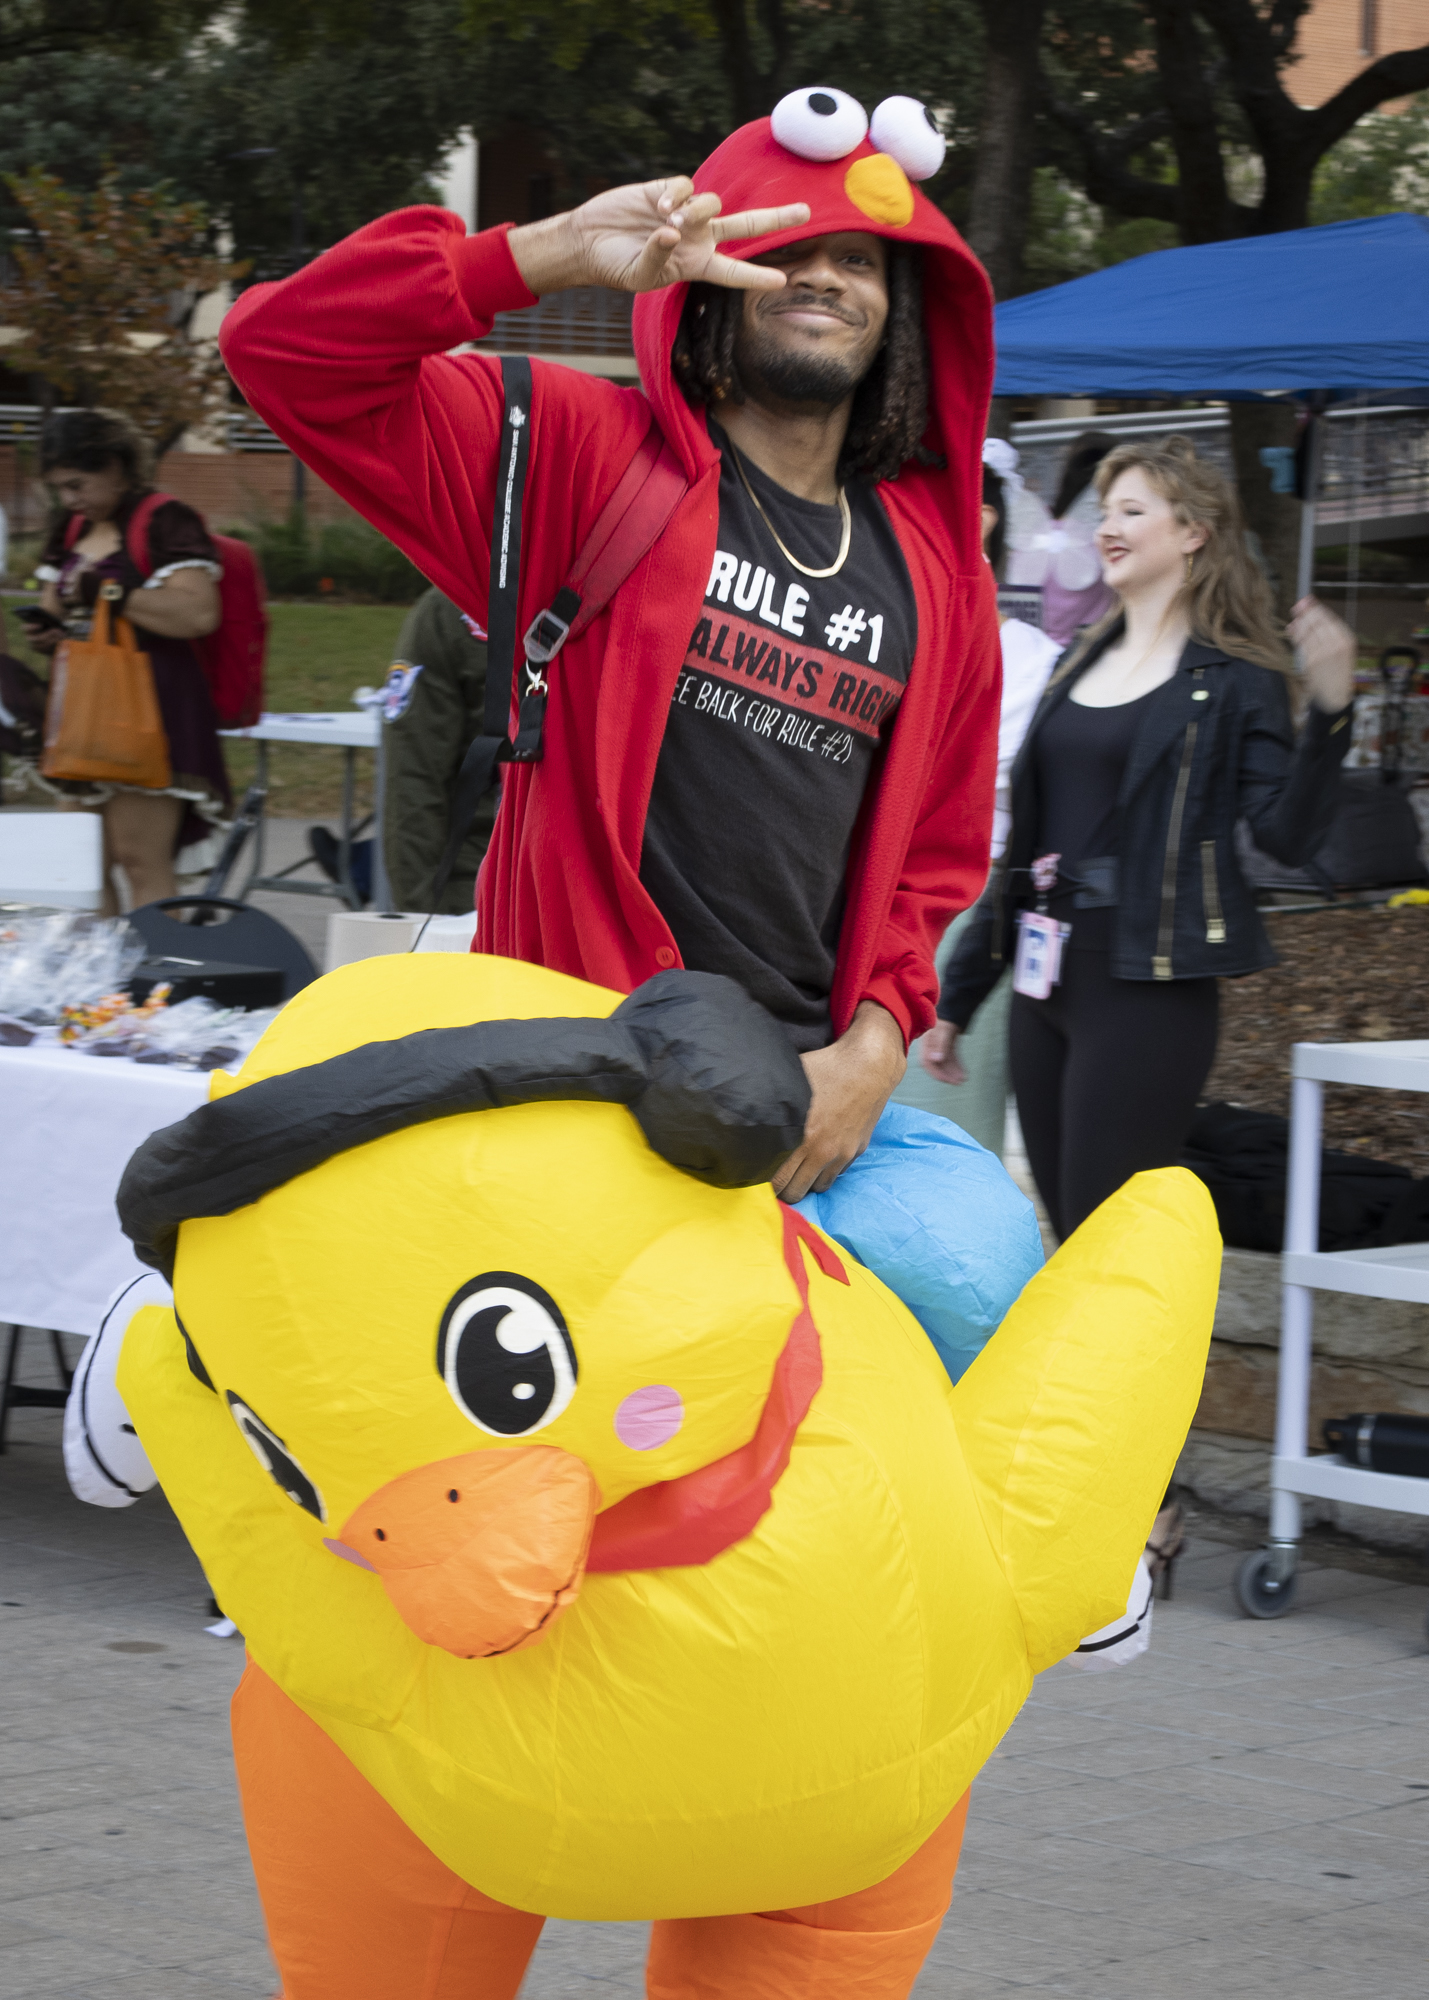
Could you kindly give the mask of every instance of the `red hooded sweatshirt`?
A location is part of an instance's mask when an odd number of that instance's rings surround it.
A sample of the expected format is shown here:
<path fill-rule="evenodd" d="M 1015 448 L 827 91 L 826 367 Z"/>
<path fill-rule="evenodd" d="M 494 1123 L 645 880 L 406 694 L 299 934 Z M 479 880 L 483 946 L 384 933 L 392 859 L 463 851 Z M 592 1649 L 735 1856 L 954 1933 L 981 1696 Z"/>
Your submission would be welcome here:
<path fill-rule="evenodd" d="M 681 959 L 668 925 L 639 879 L 643 830 L 669 704 L 703 603 L 717 540 L 719 460 L 702 411 L 685 402 L 669 363 L 687 287 L 677 285 L 636 299 L 633 336 L 645 392 L 535 360 L 517 631 L 549 605 L 648 427 L 651 407 L 690 484 L 663 535 L 580 639 L 568 642 L 553 669 L 541 764 L 504 767 L 502 803 L 478 888 L 480 949 L 531 961 L 625 992 Z M 725 212 L 802 200 L 812 208 L 809 224 L 725 248 L 749 256 L 809 236 L 854 229 L 924 246 L 925 315 L 931 364 L 928 446 L 947 460 L 945 470 L 911 465 L 877 488 L 907 563 L 917 607 L 917 651 L 881 766 L 875 768 L 853 840 L 830 1009 L 839 1034 L 865 997 L 885 1007 L 908 1039 L 932 1025 L 938 988 L 932 958 L 948 919 L 978 896 L 987 874 L 1001 679 L 994 593 L 980 543 L 981 448 L 992 375 L 992 306 L 985 274 L 949 223 L 868 140 L 834 163 L 810 163 L 776 143 L 766 118 L 739 129 L 697 172 L 696 187 L 719 192 Z M 498 360 L 453 350 L 488 334 L 495 314 L 532 305 L 501 228 L 467 237 L 456 215 L 426 206 L 393 213 L 366 227 L 284 282 L 245 291 L 223 323 L 221 350 L 250 404 L 315 472 L 412 558 L 457 605 L 485 623 L 495 475 L 504 403 Z"/>

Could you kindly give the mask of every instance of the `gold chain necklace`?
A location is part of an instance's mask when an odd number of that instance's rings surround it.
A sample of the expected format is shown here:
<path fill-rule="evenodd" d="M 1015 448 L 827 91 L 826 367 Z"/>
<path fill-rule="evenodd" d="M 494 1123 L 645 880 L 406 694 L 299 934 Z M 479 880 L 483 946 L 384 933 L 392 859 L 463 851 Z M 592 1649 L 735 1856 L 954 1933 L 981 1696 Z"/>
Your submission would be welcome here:
<path fill-rule="evenodd" d="M 738 473 L 748 495 L 784 557 L 800 573 L 814 580 L 824 579 L 837 575 L 845 564 L 851 545 L 851 512 L 843 485 L 838 488 L 838 501 L 842 522 L 841 546 L 834 562 L 829 568 L 816 569 L 803 564 L 790 551 L 774 527 L 752 486 L 736 448 L 726 432 L 726 438 Z"/>

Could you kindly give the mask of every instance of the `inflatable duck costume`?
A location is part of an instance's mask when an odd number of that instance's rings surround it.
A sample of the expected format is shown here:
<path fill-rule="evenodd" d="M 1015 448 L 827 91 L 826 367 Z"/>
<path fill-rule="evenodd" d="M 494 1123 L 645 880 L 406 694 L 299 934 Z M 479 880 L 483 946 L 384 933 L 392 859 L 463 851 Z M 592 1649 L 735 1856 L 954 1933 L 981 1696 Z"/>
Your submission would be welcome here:
<path fill-rule="evenodd" d="M 174 1309 L 141 1308 L 124 1337 L 118 1384 L 149 1456 L 251 1658 L 233 1713 L 244 1813 L 286 2000 L 491 2000 L 514 1994 L 544 1916 L 656 1919 L 649 1990 L 663 1999 L 907 1994 L 946 1907 L 968 1788 L 1041 1670 L 1117 1613 L 1198 1396 L 1215 1295 L 1219 1244 L 1204 1188 L 1179 1169 L 1138 1177 L 1051 1260 L 956 1388 L 908 1309 L 773 1195 L 767 1177 L 798 1140 L 808 1103 L 804 1073 L 780 1029 L 728 980 L 672 970 L 625 998 L 514 960 L 437 955 L 369 960 L 327 976 L 298 995 L 209 1104 L 145 1143 L 121 1186 L 120 1217 L 146 1259 L 173 1277 Z"/>

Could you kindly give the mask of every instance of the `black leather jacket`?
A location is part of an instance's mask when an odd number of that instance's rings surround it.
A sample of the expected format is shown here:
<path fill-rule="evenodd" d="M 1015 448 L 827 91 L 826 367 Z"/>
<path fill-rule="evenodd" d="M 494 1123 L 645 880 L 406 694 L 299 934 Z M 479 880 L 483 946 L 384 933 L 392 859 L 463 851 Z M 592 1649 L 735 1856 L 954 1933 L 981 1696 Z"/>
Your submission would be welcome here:
<path fill-rule="evenodd" d="M 1244 975 L 1276 962 L 1234 850 L 1234 825 L 1244 816 L 1259 848 L 1290 865 L 1306 864 L 1323 844 L 1338 803 L 1338 768 L 1350 743 L 1350 708 L 1332 716 L 1312 707 L 1297 740 L 1292 729 L 1286 677 L 1191 639 L 1172 678 L 1147 701 L 1118 796 L 1119 863 L 1110 971 L 1118 978 L 1140 980 Z M 1012 958 L 1017 910 L 1034 902 L 1029 875 L 1040 818 L 1034 751 L 1038 731 L 1092 664 L 1122 632 L 1119 620 L 1063 680 L 1048 686 L 1011 773 L 1012 825 L 1005 854 L 946 968 L 937 1013 L 964 1028 Z"/>

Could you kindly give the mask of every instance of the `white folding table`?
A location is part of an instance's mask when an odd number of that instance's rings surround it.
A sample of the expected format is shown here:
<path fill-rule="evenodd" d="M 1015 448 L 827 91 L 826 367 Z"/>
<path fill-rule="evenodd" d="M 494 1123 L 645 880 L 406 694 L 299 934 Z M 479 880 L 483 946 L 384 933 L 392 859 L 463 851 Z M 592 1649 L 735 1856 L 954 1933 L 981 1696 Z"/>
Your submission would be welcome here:
<path fill-rule="evenodd" d="M 1326 1083 L 1429 1093 L 1429 1039 L 1379 1042 L 1294 1045 L 1284 1248 L 1282 1259 L 1282 1303 L 1275 1448 L 1272 1460 L 1270 1540 L 1266 1547 L 1249 1555 L 1239 1567 L 1234 1588 L 1242 1608 L 1251 1616 L 1270 1619 L 1284 1614 L 1293 1603 L 1303 1498 L 1330 1499 L 1405 1514 L 1429 1516 L 1429 1480 L 1389 1474 L 1347 1464 L 1339 1455 L 1309 1453 L 1308 1429 L 1314 1299 L 1316 1290 L 1429 1305 L 1429 1243 L 1325 1252 L 1318 1249 L 1323 1098 Z"/>
<path fill-rule="evenodd" d="M 380 713 L 356 708 L 343 711 L 264 713 L 255 726 L 221 732 L 227 739 L 252 741 L 257 747 L 257 784 L 263 794 L 254 828 L 254 870 L 239 893 L 241 901 L 260 889 L 332 898 L 355 910 L 363 905 L 351 882 L 350 861 L 354 830 L 355 757 L 364 748 L 378 753 L 374 824 L 374 901 L 385 909 L 384 877 L 378 873 L 381 861 L 382 745 Z M 344 752 L 343 793 L 339 837 L 339 882 L 305 882 L 292 879 L 295 869 L 315 864 L 307 857 L 271 877 L 263 873 L 270 744 L 326 745 Z"/>

